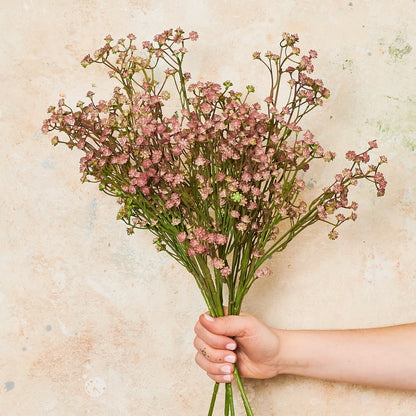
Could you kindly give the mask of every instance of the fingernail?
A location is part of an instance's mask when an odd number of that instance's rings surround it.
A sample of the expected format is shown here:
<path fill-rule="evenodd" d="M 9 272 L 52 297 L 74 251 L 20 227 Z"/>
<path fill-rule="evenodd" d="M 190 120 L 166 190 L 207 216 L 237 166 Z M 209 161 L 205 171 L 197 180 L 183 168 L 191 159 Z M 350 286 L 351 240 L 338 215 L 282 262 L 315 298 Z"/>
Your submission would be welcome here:
<path fill-rule="evenodd" d="M 230 382 L 231 380 L 231 375 L 226 375 L 224 376 L 223 377 L 224 381 L 226 382 Z"/>
<path fill-rule="evenodd" d="M 226 356 L 224 359 L 224 361 L 231 363 L 235 363 L 236 359 L 236 357 L 232 355 L 228 355 L 230 356 Z"/>
<path fill-rule="evenodd" d="M 228 366 L 222 366 L 221 369 L 222 372 L 228 374 L 232 373 L 231 372 L 231 368 Z"/>
<path fill-rule="evenodd" d="M 226 349 L 230 350 L 234 350 L 236 347 L 236 345 L 232 343 L 230 343 L 226 345 Z"/>
<path fill-rule="evenodd" d="M 210 315 L 204 314 L 205 319 L 211 322 L 215 321 L 214 320 Z"/>

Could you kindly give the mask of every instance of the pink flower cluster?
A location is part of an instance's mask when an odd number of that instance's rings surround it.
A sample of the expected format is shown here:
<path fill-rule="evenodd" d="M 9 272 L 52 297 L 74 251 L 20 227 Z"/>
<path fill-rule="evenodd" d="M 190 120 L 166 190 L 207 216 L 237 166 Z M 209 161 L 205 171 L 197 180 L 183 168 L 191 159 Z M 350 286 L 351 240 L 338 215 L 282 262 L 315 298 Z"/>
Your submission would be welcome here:
<path fill-rule="evenodd" d="M 250 243 L 250 263 L 256 271 L 267 254 L 283 249 L 293 236 L 318 220 L 332 224 L 330 239 L 339 235 L 335 229 L 346 220 L 355 220 L 357 204 L 348 200 L 348 189 L 363 178 L 375 183 L 378 195 L 384 195 L 386 182 L 378 167 L 387 160 L 382 156 L 377 165 L 371 165 L 369 152 L 378 145 L 372 140 L 367 151 L 358 154 L 350 150 L 345 157 L 353 164 L 335 177 L 335 182 L 309 203 L 300 198 L 305 186 L 303 176 L 314 159 L 333 160 L 336 154 L 323 148 L 309 130 L 303 131 L 299 121 L 330 95 L 320 79 L 314 79 L 309 75 L 315 70 L 312 61 L 317 55 L 314 49 L 302 57 L 297 46 L 298 35 L 283 34 L 280 53 L 265 52 L 264 59 L 258 51 L 252 55 L 265 65 L 275 79 L 286 80 L 290 86 L 289 98 L 280 106 L 280 84 L 273 84 L 266 100 L 267 112 L 258 103 L 248 104 L 247 97 L 255 88 L 249 84 L 246 94 L 231 89 L 232 83 L 197 82 L 189 84 L 190 74 L 182 69 L 183 56 L 188 52 L 183 42 L 199 38 L 196 32 L 190 32 L 187 37 L 181 28 L 156 35 L 153 42 L 143 42 L 144 55 L 137 53 L 134 34 L 114 42 L 109 35 L 104 46 L 82 60 L 83 67 L 98 62 L 110 68 L 109 76 L 121 81 L 123 87 L 116 87 L 110 99 L 96 101 L 92 92 L 87 93 L 88 102 L 79 101 L 74 110 L 62 99 L 48 110 L 50 115 L 42 127 L 42 132 L 57 130 L 69 136 L 66 142 L 54 136 L 52 144 L 65 143 L 71 148 L 76 147 L 85 153 L 79 162 L 83 181 L 99 181 L 101 191 L 118 198 L 122 206 L 118 216 L 129 225 L 129 233 L 135 228 L 146 228 L 157 234 L 172 254 L 184 251 L 189 258 L 210 257 L 212 266 L 225 278 L 232 273 L 228 260 L 230 253 Z M 174 78 L 181 104 L 179 111 L 171 114 L 163 108 L 170 95 L 167 82 Z M 165 64 L 164 79 L 155 79 L 154 67 Z M 293 232 L 281 233 L 276 225 L 287 220 Z M 267 276 L 268 271 L 259 269 L 255 277 Z M 265 246 L 275 240 L 268 252 Z"/>

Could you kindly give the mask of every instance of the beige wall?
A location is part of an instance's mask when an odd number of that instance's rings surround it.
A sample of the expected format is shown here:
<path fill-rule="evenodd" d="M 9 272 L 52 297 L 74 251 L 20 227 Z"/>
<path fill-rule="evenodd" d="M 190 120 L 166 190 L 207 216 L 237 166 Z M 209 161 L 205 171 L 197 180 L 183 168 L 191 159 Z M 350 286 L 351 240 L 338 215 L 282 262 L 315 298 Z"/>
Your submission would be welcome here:
<path fill-rule="evenodd" d="M 187 58 L 194 79 L 231 80 L 242 88 L 250 82 L 259 86 L 258 99 L 262 99 L 267 74 L 251 58 L 252 51 L 274 49 L 283 31 L 299 33 L 303 50 L 314 48 L 319 52 L 317 71 L 333 94 L 327 105 L 313 113 L 306 123 L 323 144 L 337 152 L 339 161 L 316 176 L 316 181 L 333 177 L 347 150 L 364 146 L 369 139 L 378 139 L 381 152 L 390 158 L 385 170 L 389 184 L 386 197 L 377 200 L 371 186 L 360 186 L 355 195 L 360 204 L 358 222 L 344 226 L 339 240 L 330 242 L 324 224 L 316 225 L 270 262 L 274 276 L 257 284 L 247 298 L 245 309 L 272 325 L 287 328 L 343 328 L 368 327 L 416 321 L 416 180 L 416 24 L 416 2 L 411 0 L 292 1 L 286 0 L 226 1 L 72 0 L 2 0 L 0 15 L 0 147 L 1 161 L 0 192 L 0 414 L 15 416 L 102 416 L 205 415 L 213 383 L 193 364 L 193 326 L 204 305 L 192 279 L 168 257 L 154 250 L 151 236 L 142 231 L 128 238 L 123 223 L 115 221 L 116 203 L 89 185 L 80 185 L 78 170 L 78 154 L 63 147 L 53 148 L 39 130 L 47 108 L 64 93 L 73 104 L 94 85 L 104 97 L 109 84 L 99 68 L 82 69 L 78 61 L 97 48 L 108 33 L 118 38 L 132 32 L 144 41 L 170 26 L 199 31 L 200 38 Z M 301 416 L 409 415 L 416 413 L 416 395 L 291 377 L 281 377 L 267 381 L 247 381 L 247 389 L 256 415 Z"/>

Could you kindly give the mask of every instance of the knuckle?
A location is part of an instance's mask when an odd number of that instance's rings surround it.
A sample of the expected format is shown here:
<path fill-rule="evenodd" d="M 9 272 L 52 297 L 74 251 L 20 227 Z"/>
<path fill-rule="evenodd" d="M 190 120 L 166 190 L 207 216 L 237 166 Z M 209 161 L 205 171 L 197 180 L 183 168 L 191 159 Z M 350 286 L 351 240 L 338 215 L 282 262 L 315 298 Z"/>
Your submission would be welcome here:
<path fill-rule="evenodd" d="M 199 328 L 200 324 L 199 321 L 195 324 L 194 328 L 194 332 L 197 333 L 198 333 Z"/>

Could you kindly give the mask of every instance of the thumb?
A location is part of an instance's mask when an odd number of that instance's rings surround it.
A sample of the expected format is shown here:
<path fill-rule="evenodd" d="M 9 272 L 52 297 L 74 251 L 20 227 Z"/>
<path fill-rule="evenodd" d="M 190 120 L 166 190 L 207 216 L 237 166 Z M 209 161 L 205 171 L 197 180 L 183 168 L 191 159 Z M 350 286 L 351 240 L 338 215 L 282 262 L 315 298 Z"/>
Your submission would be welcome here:
<path fill-rule="evenodd" d="M 252 320 L 250 315 L 231 315 L 220 317 L 214 318 L 207 314 L 203 314 L 200 318 L 200 324 L 204 327 L 210 332 L 217 335 L 222 335 L 230 337 L 239 337 L 247 335 L 250 331 Z"/>

